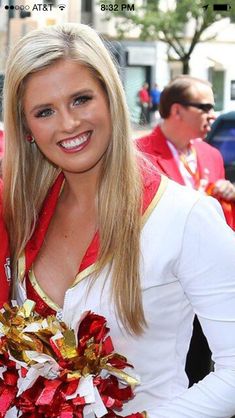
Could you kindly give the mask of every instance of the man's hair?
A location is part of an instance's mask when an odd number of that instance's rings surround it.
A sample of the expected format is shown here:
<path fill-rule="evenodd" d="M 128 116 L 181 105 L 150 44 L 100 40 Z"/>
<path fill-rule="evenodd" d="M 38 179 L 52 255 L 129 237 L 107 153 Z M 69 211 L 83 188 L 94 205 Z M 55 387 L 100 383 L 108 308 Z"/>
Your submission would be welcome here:
<path fill-rule="evenodd" d="M 192 100 L 193 87 L 198 84 L 203 84 L 211 88 L 211 84 L 208 81 L 186 75 L 182 75 L 173 79 L 163 90 L 160 97 L 159 110 L 160 115 L 164 120 L 170 116 L 171 106 L 175 103 L 188 102 Z"/>

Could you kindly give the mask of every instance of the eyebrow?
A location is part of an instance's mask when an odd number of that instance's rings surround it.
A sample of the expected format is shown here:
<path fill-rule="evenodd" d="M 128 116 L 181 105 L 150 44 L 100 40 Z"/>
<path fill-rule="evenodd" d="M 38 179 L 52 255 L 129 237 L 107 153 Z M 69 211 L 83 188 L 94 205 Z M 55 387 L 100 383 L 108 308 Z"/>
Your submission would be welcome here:
<path fill-rule="evenodd" d="M 76 98 L 76 97 L 94 93 L 93 90 L 89 89 L 84 89 L 79 91 L 78 91 L 69 96 L 69 100 Z M 38 110 L 50 107 L 54 106 L 53 105 L 53 103 L 43 103 L 35 106 L 30 110 L 30 113 L 33 113 Z"/>

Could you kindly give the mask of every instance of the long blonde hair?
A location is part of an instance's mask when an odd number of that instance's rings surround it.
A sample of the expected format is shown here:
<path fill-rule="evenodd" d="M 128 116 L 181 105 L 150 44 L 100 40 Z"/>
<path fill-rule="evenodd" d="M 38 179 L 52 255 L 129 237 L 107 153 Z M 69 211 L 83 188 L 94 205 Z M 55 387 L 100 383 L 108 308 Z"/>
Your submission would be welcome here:
<path fill-rule="evenodd" d="M 9 231 L 14 272 L 18 258 L 34 231 L 42 204 L 59 171 L 58 167 L 53 166 L 43 155 L 35 144 L 30 144 L 24 139 L 27 132 L 24 121 L 22 102 L 25 82 L 30 74 L 45 68 L 62 59 L 73 59 L 90 69 L 103 85 L 108 96 L 112 125 L 112 138 L 104 159 L 99 188 L 99 229 L 101 245 L 97 264 L 98 272 L 102 270 L 107 262 L 111 259 L 112 269 L 112 294 L 118 315 L 127 331 L 137 334 L 141 333 L 146 324 L 143 310 L 139 272 L 140 250 L 139 246 L 141 222 L 141 177 L 134 148 L 130 136 L 130 127 L 127 107 L 123 90 L 116 68 L 110 55 L 96 32 L 88 26 L 80 24 L 65 24 L 31 32 L 19 41 L 8 57 L 4 87 L 4 123 L 6 139 L 6 147 L 3 168 L 4 186 L 4 210 L 6 223 Z"/>

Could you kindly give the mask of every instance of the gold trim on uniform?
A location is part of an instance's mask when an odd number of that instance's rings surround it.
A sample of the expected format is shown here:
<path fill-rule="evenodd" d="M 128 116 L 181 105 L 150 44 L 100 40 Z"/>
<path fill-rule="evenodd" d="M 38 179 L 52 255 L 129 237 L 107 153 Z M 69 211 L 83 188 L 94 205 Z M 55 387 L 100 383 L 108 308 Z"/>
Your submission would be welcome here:
<path fill-rule="evenodd" d="M 73 287 L 80 282 L 86 277 L 93 273 L 96 269 L 96 263 L 93 263 L 93 264 L 84 269 L 82 272 L 78 273 L 75 277 L 75 279 L 71 287 Z"/>
<path fill-rule="evenodd" d="M 160 200 L 162 196 L 165 191 L 168 184 L 168 180 L 169 180 L 166 176 L 162 175 L 161 176 L 161 181 L 158 188 L 157 192 L 150 204 L 142 216 L 142 225 L 143 227 L 151 214 L 153 210 L 156 206 Z"/>
<path fill-rule="evenodd" d="M 61 309 L 61 307 L 51 300 L 49 296 L 45 293 L 38 283 L 33 271 L 33 269 L 31 269 L 28 274 L 29 278 L 30 281 L 33 287 L 36 291 L 37 293 L 48 306 L 54 310 L 57 311 Z"/>

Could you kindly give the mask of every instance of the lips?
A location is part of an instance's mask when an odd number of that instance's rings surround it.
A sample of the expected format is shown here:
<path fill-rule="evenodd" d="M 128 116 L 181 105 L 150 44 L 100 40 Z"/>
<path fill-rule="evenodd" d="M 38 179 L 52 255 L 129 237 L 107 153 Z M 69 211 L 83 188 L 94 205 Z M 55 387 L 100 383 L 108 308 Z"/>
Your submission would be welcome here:
<path fill-rule="evenodd" d="M 62 140 L 58 142 L 58 145 L 66 151 L 76 151 L 81 149 L 85 147 L 83 146 L 86 146 L 91 136 L 91 131 L 87 131 L 80 134 L 71 138 L 67 138 Z"/>

